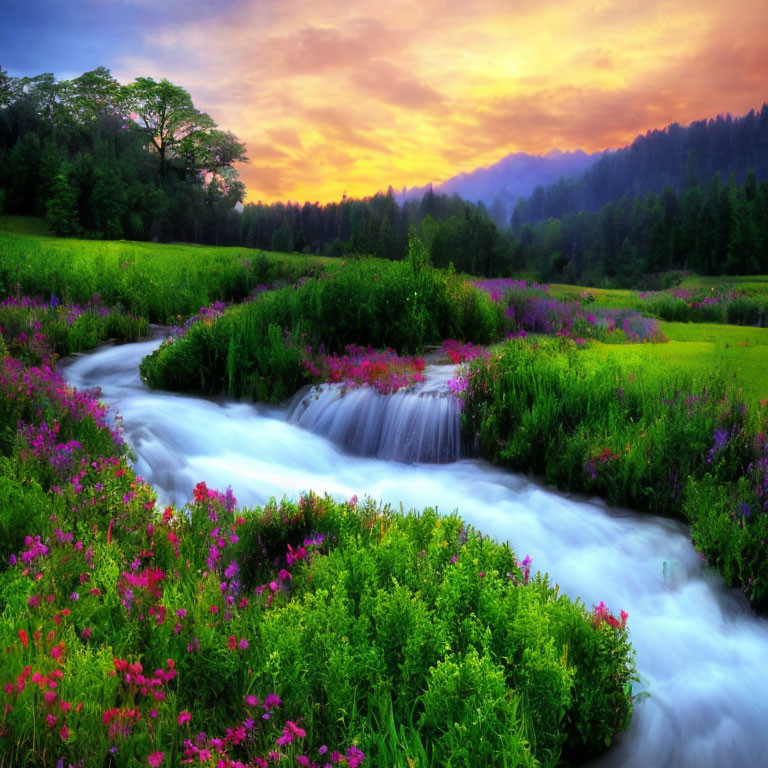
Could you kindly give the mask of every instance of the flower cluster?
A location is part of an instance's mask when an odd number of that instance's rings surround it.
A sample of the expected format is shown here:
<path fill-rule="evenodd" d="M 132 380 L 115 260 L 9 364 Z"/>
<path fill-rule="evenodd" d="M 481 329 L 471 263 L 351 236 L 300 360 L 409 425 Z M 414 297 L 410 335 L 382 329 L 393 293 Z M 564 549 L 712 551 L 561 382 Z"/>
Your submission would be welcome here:
<path fill-rule="evenodd" d="M 172 327 L 167 341 L 184 337 L 191 327 L 197 323 L 201 323 L 205 325 L 210 325 L 223 315 L 226 308 L 226 304 L 222 302 L 215 302 L 209 306 L 204 306 L 199 309 L 197 313 L 189 318 L 181 325 Z"/>
<path fill-rule="evenodd" d="M 390 394 L 425 380 L 423 372 L 425 365 L 423 358 L 413 357 L 400 357 L 394 350 L 388 349 L 381 351 L 348 344 L 345 355 L 328 355 L 322 347 L 315 352 L 310 346 L 305 351 L 304 366 L 317 382 L 338 383 L 350 388 L 365 386 L 373 387 L 382 394 Z"/>
<path fill-rule="evenodd" d="M 102 303 L 99 294 L 95 294 L 87 304 L 63 304 L 55 294 L 47 301 L 39 297 L 11 296 L 0 302 L 0 334 L 11 354 L 32 363 L 50 363 L 59 355 L 82 350 L 84 338 L 92 345 L 111 336 L 126 334 L 124 338 L 136 340 L 148 331 L 148 324 L 144 321 L 107 308 Z"/>
<path fill-rule="evenodd" d="M 600 469 L 620 458 L 619 454 L 614 452 L 609 448 L 604 448 L 601 452 L 591 455 L 587 460 L 584 467 L 586 474 L 594 481 L 597 477 Z"/>
<path fill-rule="evenodd" d="M 527 283 L 524 281 L 505 278 L 498 278 L 494 279 L 488 279 L 471 281 L 471 285 L 489 294 L 492 300 L 498 303 L 502 303 L 511 291 L 524 291 L 529 290 L 541 293 L 545 293 L 549 290 L 548 286 L 539 284 L 535 282 Z"/>
<path fill-rule="evenodd" d="M 594 612 L 593 623 L 596 628 L 604 623 L 611 627 L 623 630 L 626 626 L 628 615 L 627 611 L 621 610 L 619 619 L 609 612 L 603 601 L 601 601 L 598 606 L 594 606 Z"/>
<path fill-rule="evenodd" d="M 486 348 L 468 343 L 463 343 L 449 338 L 442 343 L 442 350 L 445 356 L 449 358 L 451 362 L 457 365 L 466 362 L 470 362 L 480 356 L 487 357 L 489 353 Z"/>

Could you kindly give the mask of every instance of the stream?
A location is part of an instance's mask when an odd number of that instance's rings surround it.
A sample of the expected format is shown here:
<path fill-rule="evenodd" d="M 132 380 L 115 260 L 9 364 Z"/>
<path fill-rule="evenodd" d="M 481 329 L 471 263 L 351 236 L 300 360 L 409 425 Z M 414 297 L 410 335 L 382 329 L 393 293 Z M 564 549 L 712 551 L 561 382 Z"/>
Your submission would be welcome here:
<path fill-rule="evenodd" d="M 101 387 L 104 399 L 123 416 L 124 435 L 136 455 L 135 471 L 154 486 L 162 502 L 186 503 L 199 480 L 220 491 L 231 485 L 241 506 L 261 505 L 271 497 L 294 497 L 309 489 L 343 499 L 369 496 L 407 509 L 431 506 L 447 513 L 457 509 L 466 521 L 500 541 L 508 540 L 520 559 L 527 554 L 533 558 L 533 570 L 547 571 L 563 592 L 591 606 L 603 600 L 614 614 L 626 609 L 640 679 L 634 690 L 640 692 L 630 729 L 594 766 L 646 768 L 747 768 L 768 765 L 768 622 L 753 615 L 741 595 L 724 587 L 719 577 L 707 570 L 680 523 L 551 492 L 530 479 L 478 460 L 460 459 L 458 409 L 445 390 L 452 366 L 428 367 L 428 382 L 420 392 L 384 396 L 369 390 L 354 390 L 343 396 L 334 386 L 316 394 L 302 392 L 283 408 L 151 391 L 139 380 L 138 363 L 161 342 L 157 340 L 101 349 L 66 361 L 61 367 L 70 384 L 79 388 Z"/>

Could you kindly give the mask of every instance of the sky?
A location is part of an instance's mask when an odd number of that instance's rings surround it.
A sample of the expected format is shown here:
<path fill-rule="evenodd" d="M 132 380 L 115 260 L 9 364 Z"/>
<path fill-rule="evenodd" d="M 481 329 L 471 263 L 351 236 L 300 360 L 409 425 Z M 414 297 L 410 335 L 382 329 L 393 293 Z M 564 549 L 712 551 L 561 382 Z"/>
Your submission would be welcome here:
<path fill-rule="evenodd" d="M 513 151 L 543 154 L 554 149 L 595 151 L 623 146 L 645 131 L 729 112 L 736 117 L 768 101 L 768 0 L 356 0 L 97 0 L 0 0 L 0 63 L 13 77 L 51 72 L 64 79 L 104 65 L 124 84 L 138 76 L 165 77 L 189 90 L 195 104 L 247 144 L 249 163 L 238 168 L 252 202 L 282 200 L 326 202 L 436 181 L 494 163 Z"/>

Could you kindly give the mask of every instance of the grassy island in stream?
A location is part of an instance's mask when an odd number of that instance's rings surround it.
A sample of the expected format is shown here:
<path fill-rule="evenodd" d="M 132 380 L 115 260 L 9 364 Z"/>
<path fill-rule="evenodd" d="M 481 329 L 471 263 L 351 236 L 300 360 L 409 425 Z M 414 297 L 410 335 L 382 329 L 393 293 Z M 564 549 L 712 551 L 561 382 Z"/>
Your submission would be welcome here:
<path fill-rule="evenodd" d="M 374 259 L 351 261 L 344 268 L 298 286 L 264 293 L 253 302 L 229 309 L 215 322 L 197 322 L 180 338 L 171 337 L 140 366 L 143 378 L 153 387 L 209 393 L 227 392 L 232 395 L 277 402 L 290 396 L 310 378 L 302 364 L 307 346 L 323 347 L 330 352 L 340 352 L 348 345 L 390 346 L 399 352 L 412 352 L 450 337 L 464 337 L 486 344 L 503 336 L 504 317 L 502 308 L 483 293 L 455 275 L 421 262 L 417 245 L 408 261 L 396 262 Z"/>

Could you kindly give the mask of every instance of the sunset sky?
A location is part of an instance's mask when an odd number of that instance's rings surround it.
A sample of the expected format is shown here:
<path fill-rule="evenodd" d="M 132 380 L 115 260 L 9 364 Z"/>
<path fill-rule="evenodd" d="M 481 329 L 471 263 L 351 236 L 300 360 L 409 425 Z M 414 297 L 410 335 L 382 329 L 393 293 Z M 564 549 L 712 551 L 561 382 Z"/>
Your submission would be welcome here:
<path fill-rule="evenodd" d="M 66 79 L 103 64 L 123 83 L 141 75 L 165 77 L 189 90 L 196 105 L 247 143 L 250 162 L 239 170 L 248 188 L 248 200 L 337 201 L 342 195 L 365 196 L 385 188 L 420 185 L 495 162 L 511 152 L 545 153 L 552 149 L 592 151 L 624 145 L 646 130 L 729 112 L 738 116 L 768 100 L 768 0 L 507 0 L 337 1 L 259 0 L 3 0 L 0 27 L 0 64 L 15 76 L 53 72 Z"/>

